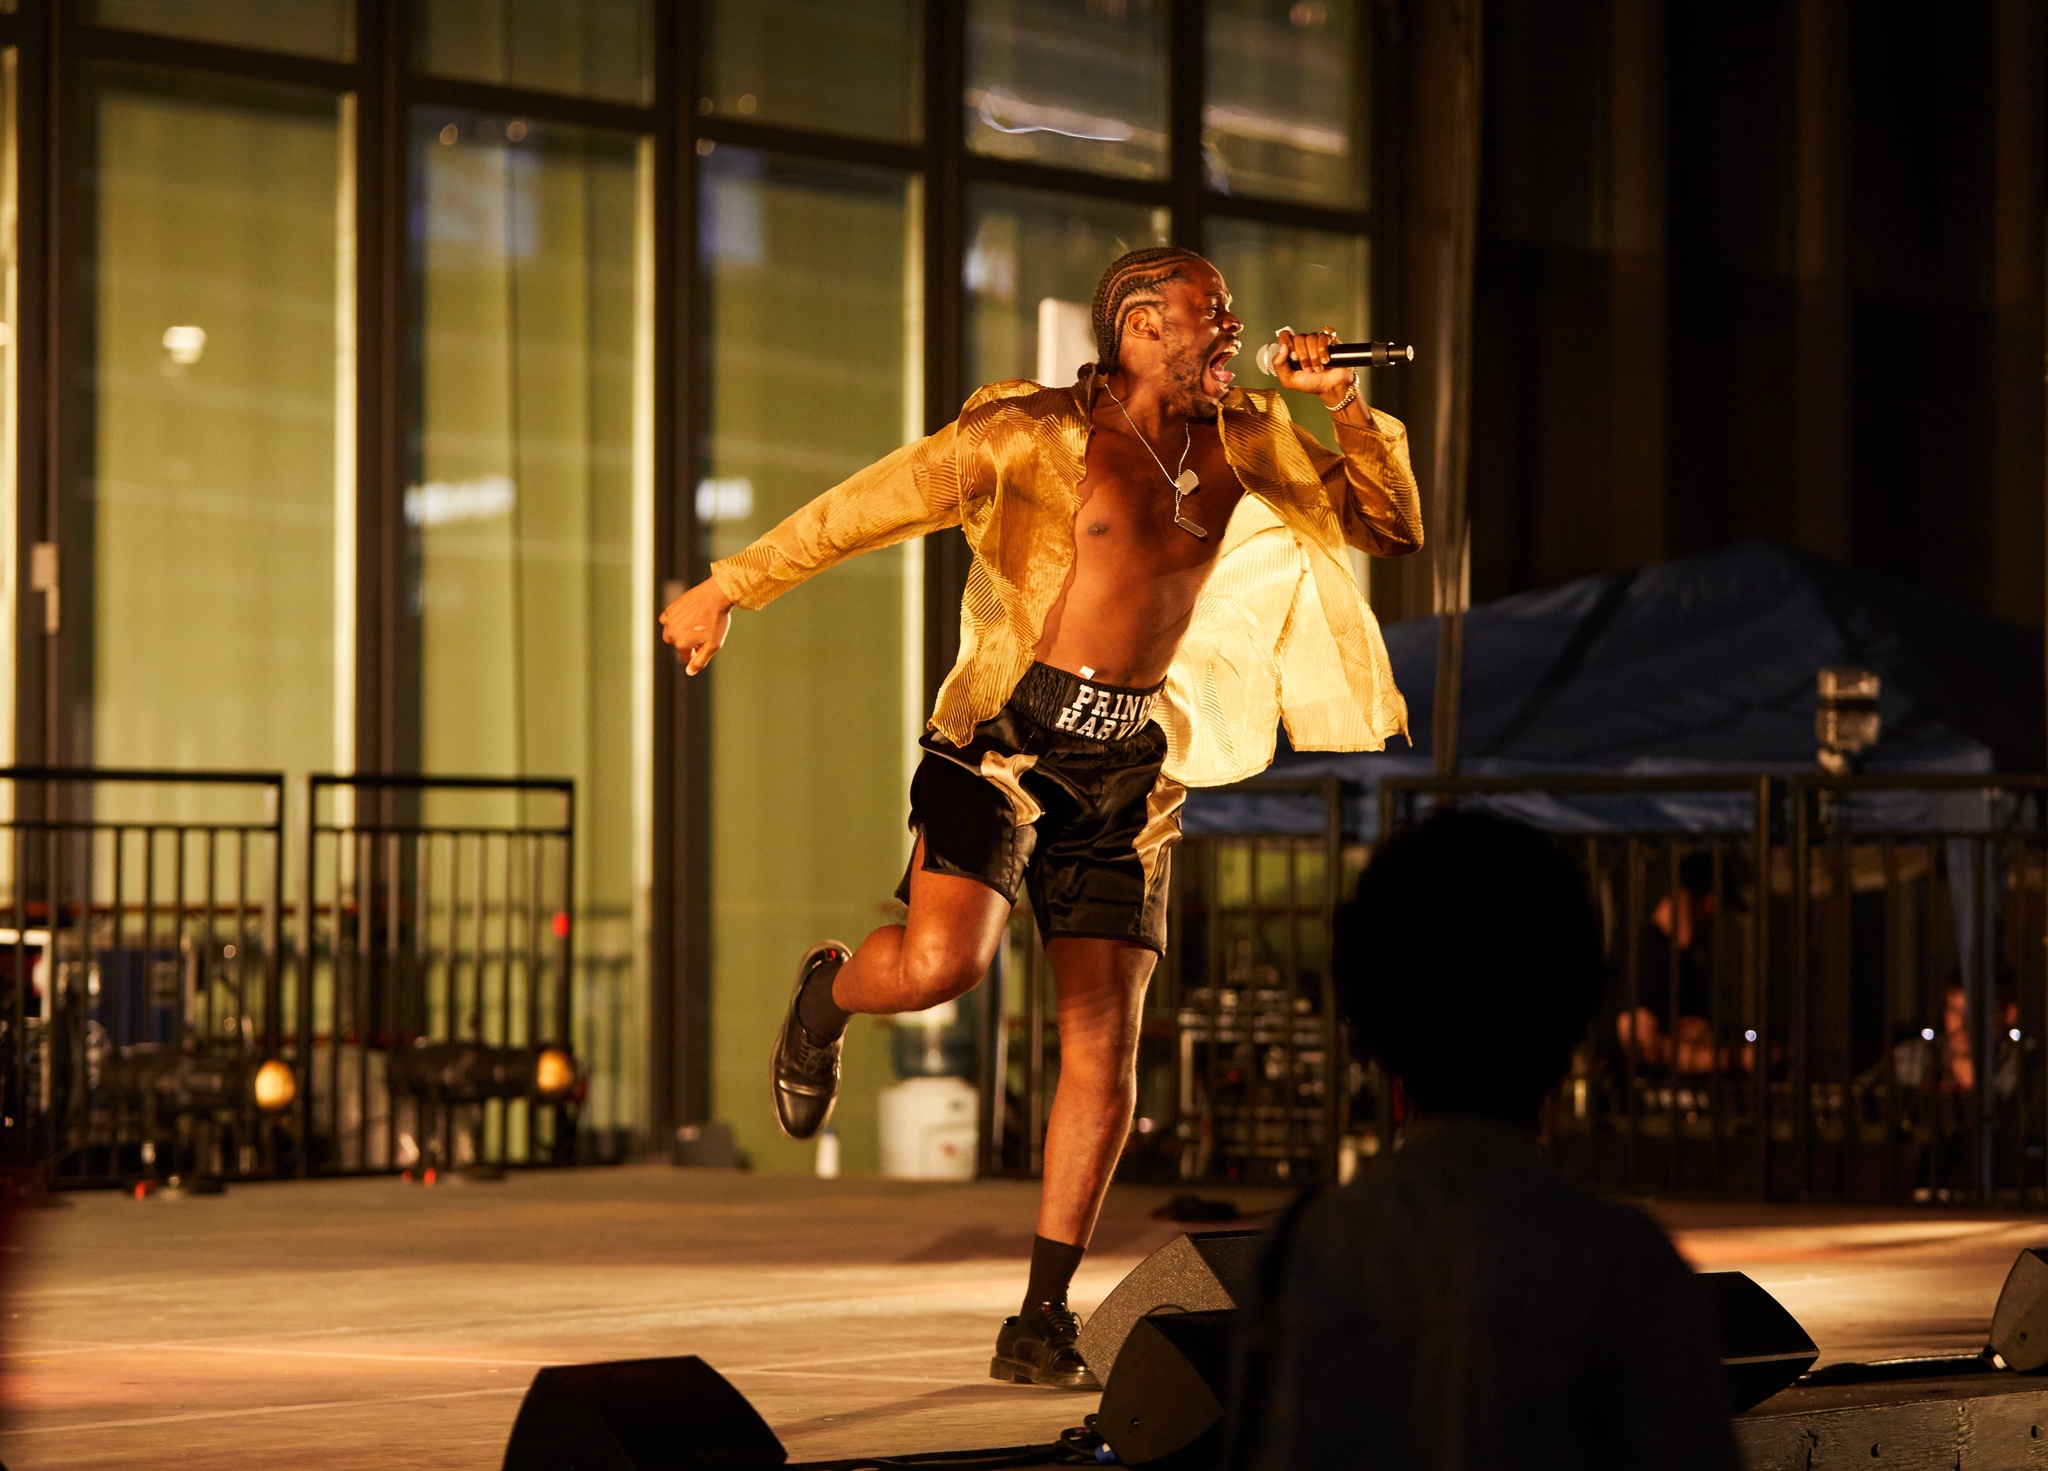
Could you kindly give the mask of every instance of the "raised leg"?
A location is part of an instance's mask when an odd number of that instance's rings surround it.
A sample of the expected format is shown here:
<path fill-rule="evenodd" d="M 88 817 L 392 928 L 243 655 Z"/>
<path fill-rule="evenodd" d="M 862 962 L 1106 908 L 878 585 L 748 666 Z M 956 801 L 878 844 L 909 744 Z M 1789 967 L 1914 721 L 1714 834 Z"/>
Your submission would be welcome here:
<path fill-rule="evenodd" d="M 924 840 L 920 836 L 915 850 L 906 923 L 880 926 L 866 937 L 832 982 L 832 1000 L 843 1012 L 885 1014 L 922 1010 L 960 996 L 978 984 L 988 971 L 1010 914 L 1011 902 L 981 883 L 958 876 L 925 872 L 922 866 Z"/>
<path fill-rule="evenodd" d="M 1139 1026 L 1145 991 L 1157 958 L 1149 949 L 1117 941 L 1062 937 L 1047 946 L 1055 977 L 1060 1045 L 1060 1075 L 1048 1121 L 1037 1233 L 1051 1241 L 1087 1245 L 1131 1125 L 1135 1103 Z"/>

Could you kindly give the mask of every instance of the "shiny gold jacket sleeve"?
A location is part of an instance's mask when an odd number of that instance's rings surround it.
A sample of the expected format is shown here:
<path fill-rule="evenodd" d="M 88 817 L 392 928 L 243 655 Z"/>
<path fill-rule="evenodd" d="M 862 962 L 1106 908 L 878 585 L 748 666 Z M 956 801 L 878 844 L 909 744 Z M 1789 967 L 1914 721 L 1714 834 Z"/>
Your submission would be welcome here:
<path fill-rule="evenodd" d="M 957 425 L 950 425 L 935 434 L 905 446 L 805 504 L 743 550 L 712 564 L 711 574 L 723 593 L 739 607 L 758 609 L 810 577 L 848 558 L 960 523 L 959 471 L 956 461 Z"/>
<path fill-rule="evenodd" d="M 1418 488 L 1412 472 L 1405 426 L 1384 412 L 1368 409 L 1372 428 L 1335 421 L 1341 454 L 1332 453 L 1301 425 L 1293 426 L 1317 471 L 1343 527 L 1346 543 L 1382 558 L 1402 557 L 1423 547 L 1424 529 Z"/>

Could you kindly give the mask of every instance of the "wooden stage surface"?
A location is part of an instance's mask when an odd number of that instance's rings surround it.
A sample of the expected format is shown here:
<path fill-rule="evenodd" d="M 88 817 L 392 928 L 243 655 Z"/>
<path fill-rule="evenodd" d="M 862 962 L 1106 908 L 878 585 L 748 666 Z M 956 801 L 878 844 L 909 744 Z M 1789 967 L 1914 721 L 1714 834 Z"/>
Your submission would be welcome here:
<path fill-rule="evenodd" d="M 499 1184 L 448 1182 L 431 1189 L 380 1179 L 238 1186 L 222 1197 L 137 1199 L 93 1192 L 31 1214 L 6 1262 L 4 1402 L 0 1460 L 15 1471 L 95 1467 L 496 1468 L 522 1392 L 544 1364 L 679 1354 L 701 1355 L 751 1397 L 797 1460 L 1049 1440 L 1094 1408 L 1094 1397 L 1000 1385 L 985 1377 L 995 1326 L 1021 1293 L 1036 1187 L 1012 1181 L 941 1187 L 854 1177 L 833 1182 L 646 1166 L 517 1175 Z M 1976 1349 L 2013 1254 L 2048 1241 L 2043 1218 L 1946 1211 L 1679 1204 L 1655 1207 L 1698 1267 L 1748 1270 L 1802 1320 L 1830 1360 Z M 1183 1228 L 1150 1218 L 1168 1190 L 1119 1186 L 1075 1289 L 1085 1311 L 1140 1259 Z M 1272 1208 L 1277 1195 L 1222 1191 L 1250 1212 Z"/>

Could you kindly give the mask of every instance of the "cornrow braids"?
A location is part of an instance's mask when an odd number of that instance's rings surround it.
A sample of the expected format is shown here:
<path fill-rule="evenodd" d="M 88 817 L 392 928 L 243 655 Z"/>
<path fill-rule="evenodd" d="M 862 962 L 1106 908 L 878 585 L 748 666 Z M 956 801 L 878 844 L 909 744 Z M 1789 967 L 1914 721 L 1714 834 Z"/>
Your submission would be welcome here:
<path fill-rule="evenodd" d="M 1097 370 L 1105 374 L 1116 370 L 1125 314 L 1136 305 L 1158 304 L 1157 288 L 1181 276 L 1184 265 L 1205 260 L 1195 252 L 1179 246 L 1153 246 L 1130 251 L 1114 260 L 1099 279 L 1091 308 L 1091 318 L 1098 354 Z"/>

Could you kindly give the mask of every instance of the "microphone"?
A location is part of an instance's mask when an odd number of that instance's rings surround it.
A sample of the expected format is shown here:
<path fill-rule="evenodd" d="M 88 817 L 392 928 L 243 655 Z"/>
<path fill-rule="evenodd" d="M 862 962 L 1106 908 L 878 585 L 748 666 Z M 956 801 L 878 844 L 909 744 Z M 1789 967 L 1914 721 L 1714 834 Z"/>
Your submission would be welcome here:
<path fill-rule="evenodd" d="M 1379 341 L 1358 343 L 1335 343 L 1331 345 L 1329 358 L 1330 366 L 1365 368 L 1392 366 L 1414 361 L 1413 345 Z M 1280 360 L 1281 347 L 1277 341 L 1262 346 L 1255 359 L 1258 367 L 1269 376 L 1277 376 L 1276 370 Z M 1290 366 L 1300 366 L 1291 353 L 1286 360 Z"/>

